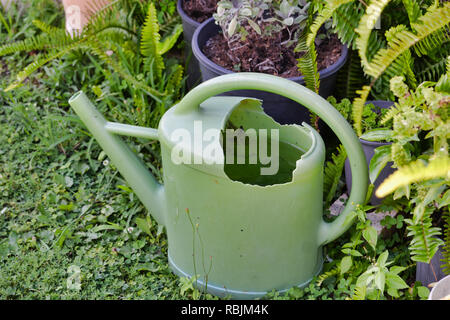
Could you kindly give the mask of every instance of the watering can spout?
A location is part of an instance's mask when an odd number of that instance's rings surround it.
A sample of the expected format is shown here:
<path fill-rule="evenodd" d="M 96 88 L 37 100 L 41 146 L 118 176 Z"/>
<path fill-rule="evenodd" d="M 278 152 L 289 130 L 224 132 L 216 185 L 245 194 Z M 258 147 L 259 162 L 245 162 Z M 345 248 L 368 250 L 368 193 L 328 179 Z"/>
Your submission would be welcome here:
<path fill-rule="evenodd" d="M 92 103 L 81 90 L 70 98 L 69 103 L 105 152 L 131 187 L 141 201 L 158 223 L 165 226 L 164 212 L 165 214 L 165 198 L 163 186 L 158 182 L 145 165 L 125 143 L 118 135 L 124 135 L 143 138 L 154 139 L 158 139 L 158 131 L 154 129 L 109 122 L 100 114 Z"/>

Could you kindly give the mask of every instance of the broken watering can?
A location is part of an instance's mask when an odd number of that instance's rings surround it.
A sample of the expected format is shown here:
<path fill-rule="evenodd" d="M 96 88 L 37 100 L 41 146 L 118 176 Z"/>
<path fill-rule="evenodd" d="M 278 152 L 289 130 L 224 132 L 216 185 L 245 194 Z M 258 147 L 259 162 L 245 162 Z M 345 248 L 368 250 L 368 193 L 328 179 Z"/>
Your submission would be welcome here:
<path fill-rule="evenodd" d="M 199 288 L 218 296 L 245 299 L 260 297 L 273 289 L 283 291 L 295 286 L 304 286 L 322 270 L 322 246 L 339 237 L 354 222 L 350 215 L 356 205 L 363 203 L 367 192 L 368 176 L 366 161 L 360 142 L 351 127 L 335 108 L 320 96 L 293 81 L 261 73 L 237 73 L 217 77 L 203 83 L 192 90 L 177 104 L 168 110 L 161 119 L 158 129 L 139 127 L 106 121 L 82 91 L 75 94 L 69 102 L 111 160 L 158 223 L 165 227 L 168 239 L 168 259 L 173 272 L 180 276 L 194 278 Z M 340 139 L 348 155 L 353 176 L 353 186 L 347 205 L 337 219 L 330 223 L 323 221 L 323 170 L 325 154 L 324 142 L 319 134 L 309 125 L 280 125 L 264 113 L 259 100 L 241 97 L 215 96 L 225 92 L 240 89 L 268 91 L 287 97 L 307 107 L 329 125 Z M 250 134 L 240 141 L 246 141 L 244 151 L 226 147 L 231 140 L 222 138 L 229 128 L 237 128 L 235 138 L 252 129 L 258 134 L 257 141 L 263 141 L 265 129 L 272 153 L 278 153 L 278 174 L 261 174 L 263 169 L 268 169 L 267 161 L 247 164 L 242 161 L 259 152 L 250 145 Z M 118 135 L 160 140 L 161 148 L 164 186 L 157 181 L 142 162 Z M 238 150 L 232 159 L 237 160 L 237 164 L 224 157 L 230 150 Z M 278 148 L 271 148 L 278 141 Z M 248 151 L 246 158 L 241 157 Z"/>

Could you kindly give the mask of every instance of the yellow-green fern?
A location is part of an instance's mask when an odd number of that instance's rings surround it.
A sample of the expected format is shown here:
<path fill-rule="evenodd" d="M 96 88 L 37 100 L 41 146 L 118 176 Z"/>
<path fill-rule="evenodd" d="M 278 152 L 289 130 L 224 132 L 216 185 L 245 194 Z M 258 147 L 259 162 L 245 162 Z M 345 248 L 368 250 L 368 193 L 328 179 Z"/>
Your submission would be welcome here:
<path fill-rule="evenodd" d="M 450 2 L 446 2 L 440 7 L 430 7 L 425 14 L 417 19 L 417 22 L 411 24 L 413 31 L 404 29 L 390 35 L 389 47 L 380 49 L 371 60 L 370 63 L 367 57 L 367 49 L 371 32 L 383 9 L 390 0 L 377 0 L 371 3 L 366 13 L 361 19 L 357 32 L 359 36 L 356 42 L 365 73 L 373 78 L 371 83 L 358 92 L 360 96 L 354 99 L 353 114 L 354 125 L 358 135 L 362 134 L 361 129 L 362 111 L 366 100 L 376 80 L 381 77 L 386 70 L 400 57 L 409 58 L 406 52 L 415 47 L 416 53 L 424 54 L 440 41 L 448 41 L 450 36 L 447 30 L 450 23 Z"/>
<path fill-rule="evenodd" d="M 325 7 L 321 10 L 311 26 L 309 32 L 307 39 L 307 45 L 310 46 L 314 41 L 320 28 L 327 20 L 331 18 L 335 10 L 344 4 L 355 1 L 353 0 L 330 0 L 325 3 Z"/>
<path fill-rule="evenodd" d="M 376 191 L 376 197 L 384 197 L 397 189 L 401 187 L 406 186 L 412 183 L 439 178 L 450 179 L 450 159 L 447 157 L 440 157 L 432 160 L 426 165 L 422 160 L 418 160 L 398 169 L 385 180 L 383 182 Z"/>
<path fill-rule="evenodd" d="M 149 3 L 148 13 L 142 30 L 141 47 L 141 52 L 143 56 L 150 57 L 154 60 L 154 67 L 157 75 L 161 78 L 163 68 L 165 68 L 163 59 L 158 50 L 161 46 L 160 41 L 161 37 L 159 33 L 159 26 L 157 18 L 157 13 L 154 3 Z"/>
<path fill-rule="evenodd" d="M 358 49 L 360 58 L 365 71 L 369 74 L 365 68 L 368 68 L 369 62 L 367 56 L 367 48 L 369 41 L 370 35 L 380 17 L 383 10 L 390 0 L 375 0 L 370 2 L 370 4 L 367 8 L 365 13 L 361 19 L 357 28 L 356 31 L 359 35 L 355 42 Z"/>

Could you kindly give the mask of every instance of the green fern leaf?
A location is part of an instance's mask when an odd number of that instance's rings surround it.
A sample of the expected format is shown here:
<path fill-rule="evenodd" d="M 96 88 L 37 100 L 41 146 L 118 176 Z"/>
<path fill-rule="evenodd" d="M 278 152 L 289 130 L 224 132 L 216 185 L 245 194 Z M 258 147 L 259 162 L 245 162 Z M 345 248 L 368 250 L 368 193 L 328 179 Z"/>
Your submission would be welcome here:
<path fill-rule="evenodd" d="M 402 0 L 404 6 L 408 15 L 408 16 L 410 23 L 415 23 L 417 20 L 422 14 L 418 1 L 414 0 Z"/>
<path fill-rule="evenodd" d="M 90 50 L 97 56 L 102 60 L 112 67 L 115 72 L 116 72 L 128 82 L 143 90 L 158 102 L 162 102 L 159 97 L 164 96 L 164 94 L 150 87 L 144 83 L 138 80 L 126 71 L 124 70 L 122 66 L 104 52 L 103 47 L 98 40 L 92 40 L 90 44 Z"/>
<path fill-rule="evenodd" d="M 351 298 L 353 300 L 365 300 L 366 296 L 366 286 L 362 285 L 355 287 Z"/>
<path fill-rule="evenodd" d="M 370 63 L 362 57 L 362 60 L 365 72 L 375 78 L 378 78 L 397 57 L 404 53 L 412 47 L 417 45 L 422 40 L 447 27 L 450 22 L 450 1 L 441 7 L 429 11 L 419 19 L 419 23 L 414 23 L 415 34 L 407 30 L 396 33 L 391 39 L 389 48 L 380 49 Z M 358 31 L 361 32 L 361 38 L 358 38 L 358 47 L 361 56 L 364 57 L 367 40 L 367 30 L 362 31 L 363 27 Z M 439 36 L 433 38 L 433 41 L 442 41 L 441 36 L 446 38 L 450 37 L 449 33 L 439 33 Z M 421 48 L 420 51 L 425 52 L 425 48 Z"/>
<path fill-rule="evenodd" d="M 364 5 L 359 1 L 349 3 L 342 5 L 334 11 L 332 16 L 333 20 L 333 29 L 338 35 L 340 40 L 345 44 L 353 49 L 356 49 L 355 42 L 357 35 L 355 30 L 358 26 L 358 22 L 359 22 L 364 13 Z"/>
<path fill-rule="evenodd" d="M 416 75 L 418 82 L 421 83 L 427 81 L 437 81 L 440 77 L 440 76 L 444 74 L 446 69 L 446 61 L 445 57 L 440 56 L 433 58 L 425 56 L 415 61 L 415 69 L 414 71 Z M 442 52 L 445 53 L 447 52 Z"/>
<path fill-rule="evenodd" d="M 183 73 L 184 69 L 181 65 L 177 65 L 174 72 L 171 74 L 167 82 L 167 84 L 165 90 L 166 94 L 176 94 L 180 88 L 182 80 L 183 80 Z"/>
<path fill-rule="evenodd" d="M 382 198 L 399 188 L 417 182 L 438 178 L 450 179 L 450 159 L 447 157 L 441 157 L 431 160 L 426 166 L 422 160 L 418 160 L 400 168 L 383 181 L 376 191 L 376 196 Z"/>
<path fill-rule="evenodd" d="M 358 49 L 361 60 L 366 73 L 372 75 L 366 71 L 369 65 L 369 62 L 367 53 L 367 49 L 371 33 L 380 17 L 383 10 L 390 0 L 373 0 L 367 8 L 365 13 L 362 17 L 356 30 L 359 35 L 355 42 Z"/>
<path fill-rule="evenodd" d="M 306 42 L 308 46 L 311 46 L 315 39 L 320 28 L 327 20 L 331 18 L 335 10 L 339 8 L 340 6 L 355 0 L 330 0 L 325 3 L 325 5 L 316 18 L 310 28 Z"/>
<path fill-rule="evenodd" d="M 41 67 L 49 62 L 62 56 L 70 51 L 75 49 L 80 46 L 79 42 L 74 44 L 70 45 L 59 51 L 44 55 L 44 56 L 34 61 L 17 74 L 16 79 L 13 83 L 8 86 L 4 91 L 6 92 L 14 89 L 21 85 L 23 81 L 27 78 L 34 72 Z"/>
<path fill-rule="evenodd" d="M 181 24 L 177 24 L 170 34 L 163 39 L 162 41 L 158 43 L 158 54 L 162 55 L 169 51 L 176 43 L 179 37 L 182 33 L 183 32 L 183 28 Z"/>
<path fill-rule="evenodd" d="M 50 50 L 64 47 L 71 44 L 79 41 L 81 39 L 77 38 L 72 39 L 71 37 L 67 35 L 64 29 L 60 29 L 56 32 L 51 34 L 41 34 L 34 37 L 28 38 L 24 40 L 6 44 L 0 46 L 0 56 L 11 54 L 22 51 L 44 50 L 46 49 Z"/>
<path fill-rule="evenodd" d="M 61 28 L 59 28 L 49 25 L 46 23 L 42 21 L 38 20 L 33 20 L 33 24 L 42 31 L 50 35 L 54 35 L 53 36 L 57 35 L 61 32 Z"/>
<path fill-rule="evenodd" d="M 339 145 L 336 153 L 332 154 L 332 160 L 327 162 L 324 171 L 324 196 L 325 202 L 324 207 L 327 209 L 335 194 L 338 184 L 343 171 L 344 166 L 347 155 L 345 150 L 342 145 Z"/>
<path fill-rule="evenodd" d="M 427 208 L 421 219 L 415 223 L 410 219 L 403 220 L 408 224 L 407 228 L 408 232 L 407 236 L 412 237 L 409 247 L 411 254 L 411 259 L 418 262 L 429 263 L 437 251 L 440 246 L 444 244 L 444 242 L 436 236 L 441 234 L 440 228 L 432 227 L 432 222 L 431 215 L 432 209 Z"/>
<path fill-rule="evenodd" d="M 320 275 L 318 276 L 317 281 L 317 285 L 320 286 L 321 286 L 324 281 L 329 278 L 340 274 L 340 269 L 338 266 L 326 272 L 324 272 Z"/>
<path fill-rule="evenodd" d="M 361 124 L 364 107 L 366 101 L 371 89 L 371 85 L 369 86 L 363 86 L 362 90 L 355 91 L 359 96 L 354 99 L 353 104 L 353 108 L 352 113 L 353 117 L 354 127 L 359 137 L 360 136 L 362 135 L 362 126 Z"/>
<path fill-rule="evenodd" d="M 163 59 L 158 50 L 160 47 L 160 41 L 159 26 L 157 18 L 157 13 L 154 3 L 149 3 L 148 13 L 142 30 L 141 41 L 141 52 L 143 56 L 150 57 L 154 60 L 155 71 L 159 78 L 162 76 L 162 70 L 165 68 Z"/>
<path fill-rule="evenodd" d="M 297 52 L 302 52 L 304 53 L 301 58 L 298 59 L 298 64 L 297 66 L 304 77 L 304 80 L 307 88 L 317 93 L 319 92 L 320 82 L 319 78 L 320 76 L 317 69 L 316 55 L 316 51 L 314 41 L 311 45 L 307 45 L 306 41 L 306 37 L 305 35 L 300 38 L 297 46 L 295 50 Z"/>

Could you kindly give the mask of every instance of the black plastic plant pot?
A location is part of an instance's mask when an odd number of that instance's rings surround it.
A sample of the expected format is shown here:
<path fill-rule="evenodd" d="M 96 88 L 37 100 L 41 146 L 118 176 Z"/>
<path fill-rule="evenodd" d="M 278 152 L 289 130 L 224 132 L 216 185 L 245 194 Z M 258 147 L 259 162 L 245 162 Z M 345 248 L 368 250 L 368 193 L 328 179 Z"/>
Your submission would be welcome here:
<path fill-rule="evenodd" d="M 190 89 L 194 87 L 199 83 L 201 83 L 201 75 L 198 62 L 192 53 L 191 44 L 193 36 L 195 31 L 200 25 L 200 23 L 196 21 L 186 14 L 186 13 L 183 9 L 183 0 L 178 0 L 177 5 L 177 10 L 179 15 L 181 16 L 183 29 L 183 35 L 185 43 L 186 43 L 185 58 L 187 62 L 187 87 Z"/>
<path fill-rule="evenodd" d="M 372 158 L 374 155 L 375 149 L 381 146 L 392 144 L 388 142 L 375 142 L 359 139 L 362 145 L 365 155 L 368 168 Z M 380 173 L 374 184 L 374 191 L 378 188 L 378 187 L 389 175 L 395 171 L 395 169 L 391 167 L 392 163 L 390 161 Z M 352 180 L 351 171 L 349 163 L 347 158 L 345 165 L 345 176 L 347 188 L 349 193 L 351 192 Z M 379 100 L 377 101 L 367 101 L 366 104 L 370 104 L 371 103 L 375 106 L 385 109 L 392 107 L 394 103 L 390 101 L 383 101 Z M 377 198 L 374 192 L 372 196 L 370 200 L 370 205 L 378 205 L 382 202 L 382 198 Z"/>
<path fill-rule="evenodd" d="M 287 98 L 275 94 L 253 90 L 241 90 L 225 93 L 224 95 L 253 97 L 263 101 L 263 110 L 276 121 L 282 124 L 300 124 L 304 122 L 310 123 L 310 116 L 308 110 L 299 104 Z M 215 77 L 235 72 L 226 69 L 218 65 L 205 56 L 202 49 L 210 38 L 218 34 L 221 30 L 219 26 L 215 24 L 214 18 L 210 18 L 201 24 L 195 32 L 192 41 L 192 50 L 199 63 L 203 82 Z M 338 71 L 346 62 L 348 50 L 346 46 L 342 45 L 341 55 L 337 62 L 329 67 L 320 71 L 320 95 L 325 98 L 331 95 L 334 90 Z M 294 77 L 288 79 L 304 85 L 304 77 Z"/>
<path fill-rule="evenodd" d="M 427 286 L 432 283 L 440 280 L 447 276 L 442 269 L 443 261 L 442 263 L 443 257 L 442 246 L 435 254 L 429 264 L 421 262 L 417 262 L 416 269 L 416 280 L 421 282 L 423 286 Z"/>

